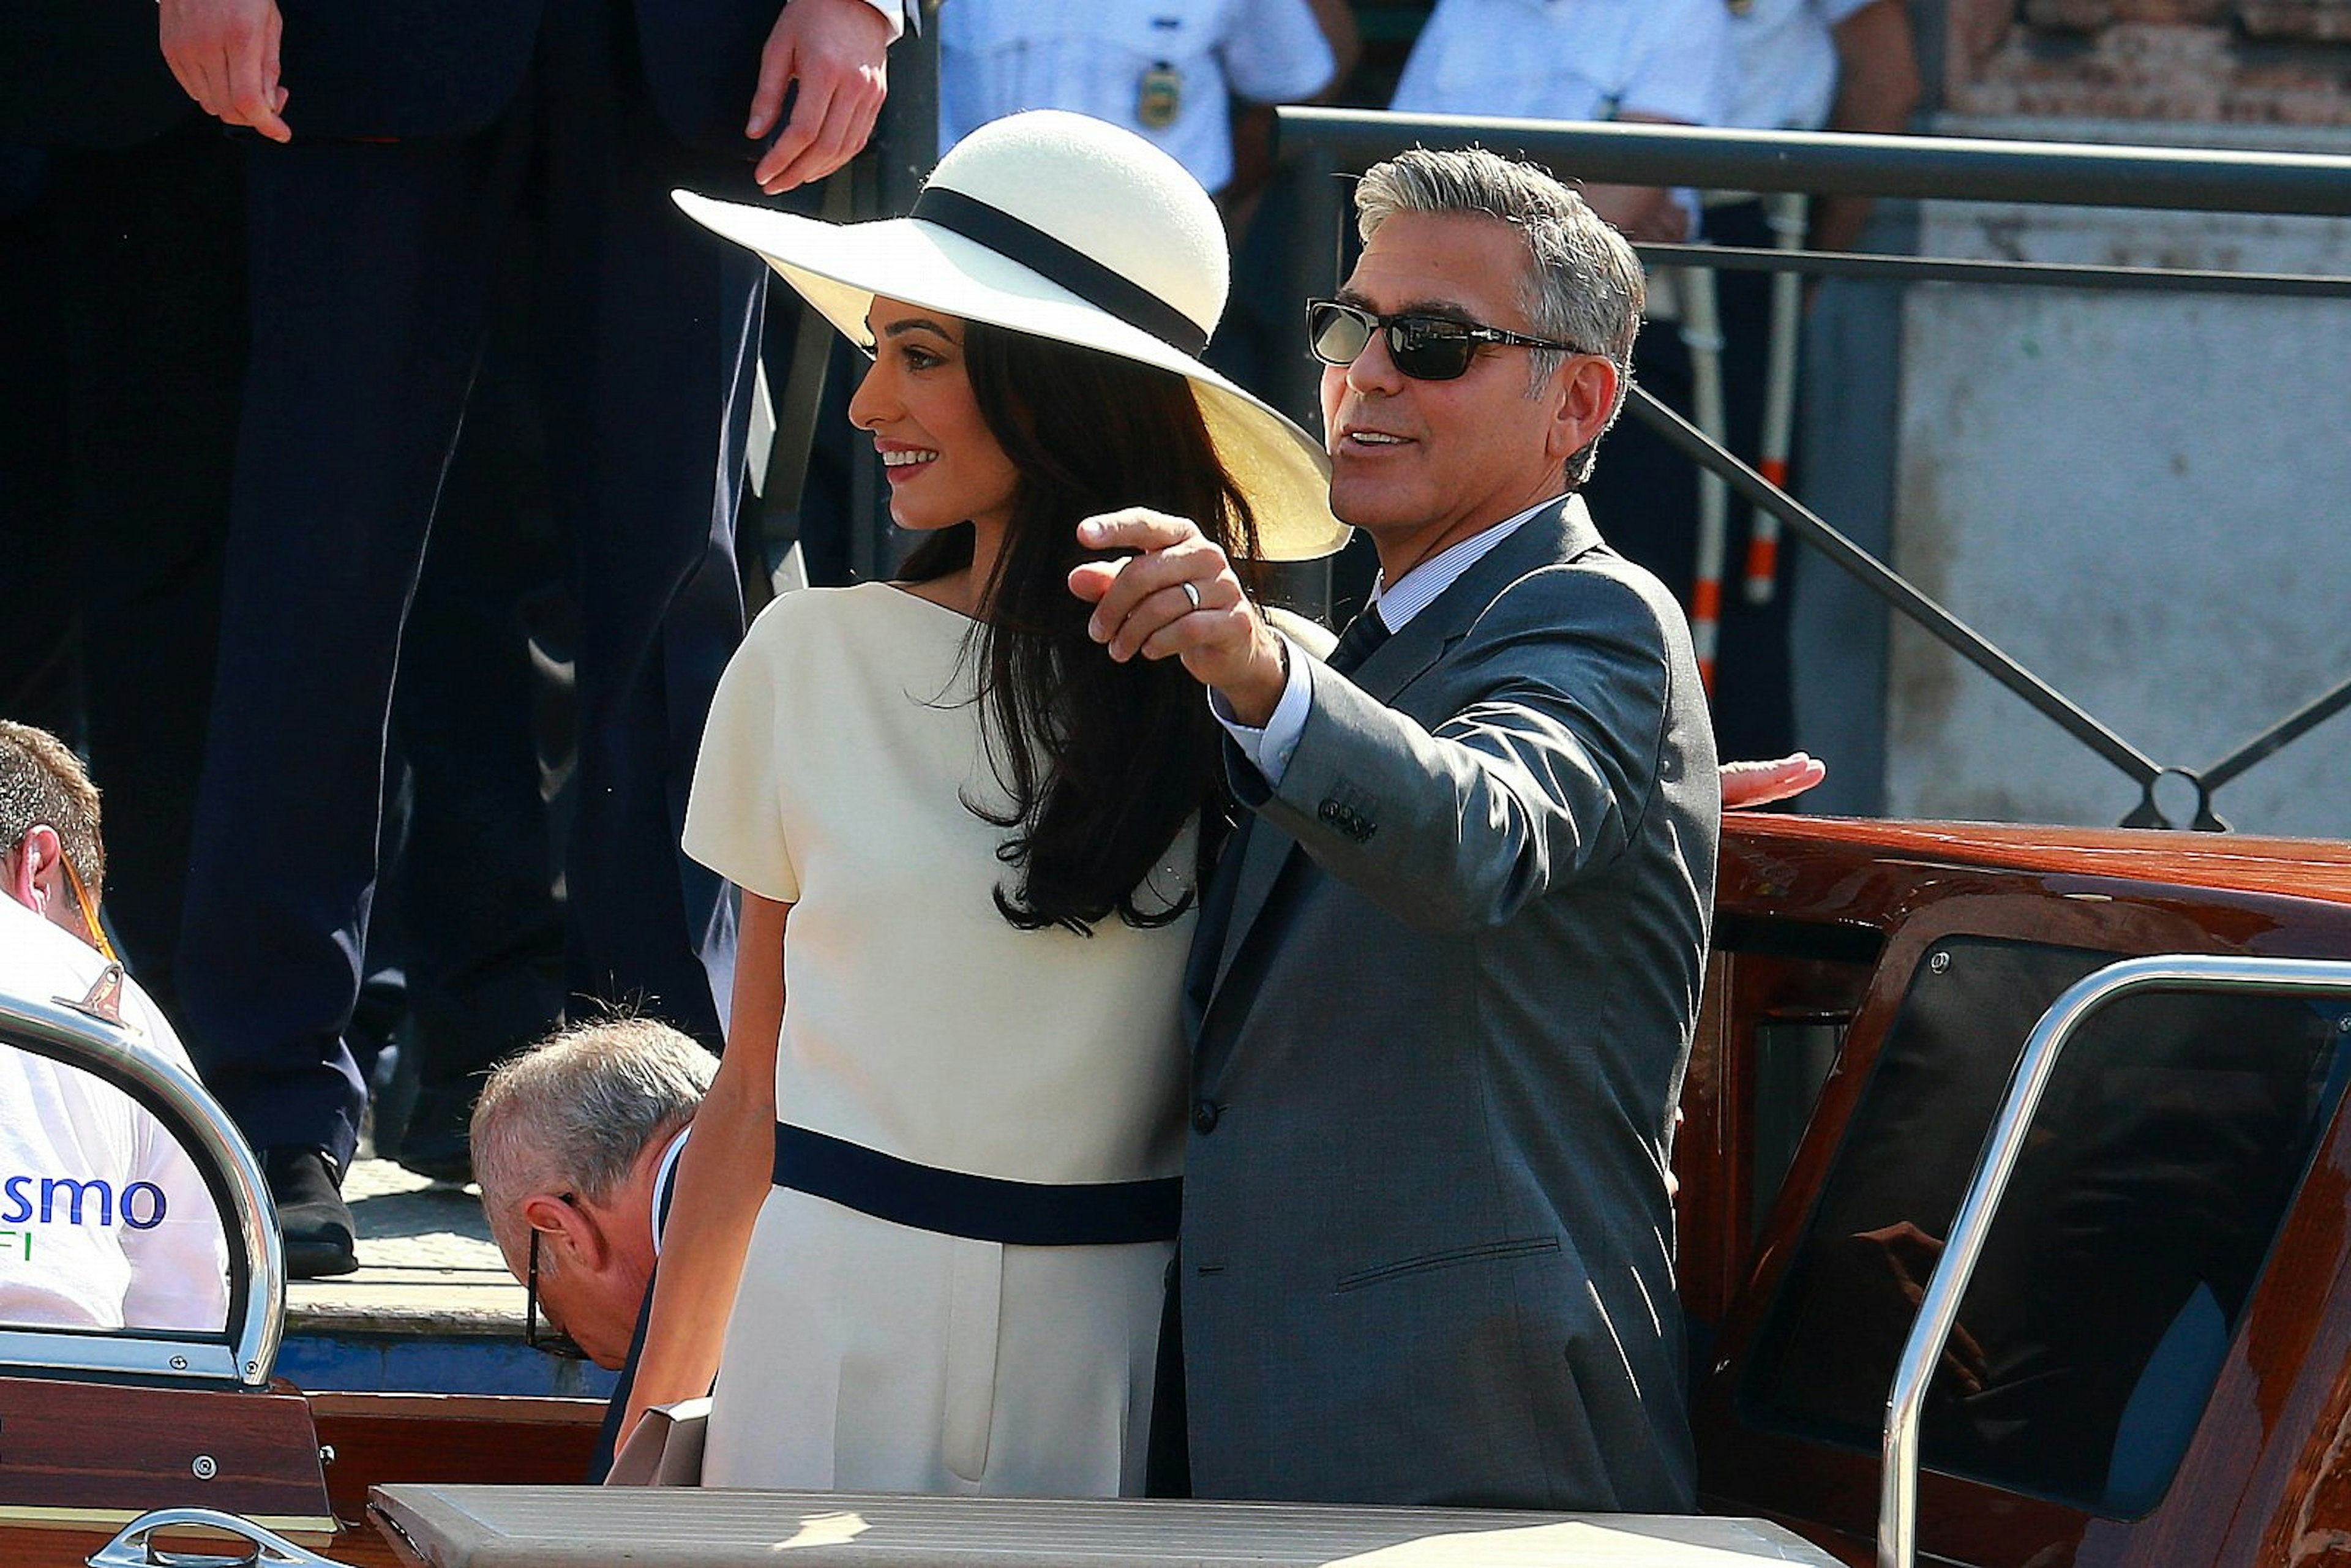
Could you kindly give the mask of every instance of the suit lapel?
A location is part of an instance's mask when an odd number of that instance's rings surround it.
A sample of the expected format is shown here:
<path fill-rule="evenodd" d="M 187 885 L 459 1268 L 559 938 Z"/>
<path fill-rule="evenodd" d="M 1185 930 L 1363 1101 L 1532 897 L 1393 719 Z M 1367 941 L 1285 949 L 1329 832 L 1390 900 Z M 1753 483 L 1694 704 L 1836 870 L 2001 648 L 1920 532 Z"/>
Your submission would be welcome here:
<path fill-rule="evenodd" d="M 1602 543 L 1580 497 L 1571 496 L 1531 518 L 1484 557 L 1371 653 L 1351 678 L 1360 690 L 1391 706 L 1404 692 L 1436 665 L 1506 583 L 1550 561 L 1570 559 Z M 1207 1017 L 1221 998 L 1234 965 L 1269 906 L 1287 868 L 1300 852 L 1296 839 L 1258 819 L 1240 849 L 1238 871 L 1220 865 L 1218 875 L 1238 875 L 1211 980 L 1196 962 L 1189 978 L 1196 1014 L 1195 1040 L 1204 1039 Z"/>
<path fill-rule="evenodd" d="M 1301 851 L 1294 837 L 1260 820 L 1255 822 L 1244 847 L 1232 907 L 1216 968 L 1211 995 L 1223 985 L 1249 934 L 1264 913 L 1286 868 Z M 1373 651 L 1348 679 L 1381 703 L 1390 703 L 1437 663 L 1463 628 L 1447 626 L 1434 603 Z"/>
<path fill-rule="evenodd" d="M 1215 973 L 1215 986 L 1221 986 L 1245 937 L 1262 911 L 1280 873 L 1299 846 L 1291 835 L 1260 820 L 1254 823 L 1242 850 L 1230 918 L 1228 922 Z"/>

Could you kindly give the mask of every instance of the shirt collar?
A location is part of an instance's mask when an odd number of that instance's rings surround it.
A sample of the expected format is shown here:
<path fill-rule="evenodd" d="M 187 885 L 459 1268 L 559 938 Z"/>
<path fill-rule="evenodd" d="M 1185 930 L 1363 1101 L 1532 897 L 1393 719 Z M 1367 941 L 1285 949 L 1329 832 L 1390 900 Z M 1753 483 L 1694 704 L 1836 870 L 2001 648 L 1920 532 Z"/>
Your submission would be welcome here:
<path fill-rule="evenodd" d="M 1516 515 L 1461 540 L 1412 568 L 1392 587 L 1383 580 L 1375 585 L 1369 602 L 1379 610 L 1380 621 L 1391 633 L 1399 631 L 1470 568 L 1540 513 L 1559 505 L 1560 497 L 1551 497 Z"/>
<path fill-rule="evenodd" d="M 691 1123 L 675 1132 L 666 1147 L 657 1168 L 653 1183 L 651 1219 L 654 1257 L 658 1259 L 661 1251 L 663 1232 L 667 1216 L 670 1196 L 678 1160 L 691 1131 Z"/>

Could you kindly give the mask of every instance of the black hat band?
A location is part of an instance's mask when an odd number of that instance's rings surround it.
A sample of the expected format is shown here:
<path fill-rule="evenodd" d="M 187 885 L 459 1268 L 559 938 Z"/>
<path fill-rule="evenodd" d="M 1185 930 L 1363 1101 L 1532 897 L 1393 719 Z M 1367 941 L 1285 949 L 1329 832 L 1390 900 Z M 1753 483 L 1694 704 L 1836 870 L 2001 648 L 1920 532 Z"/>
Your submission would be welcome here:
<path fill-rule="evenodd" d="M 923 190 L 909 215 L 966 237 L 1028 267 L 1121 320 L 1195 358 L 1206 348 L 1208 334 L 1187 316 L 1143 287 L 1025 221 L 976 198 L 935 184 Z"/>

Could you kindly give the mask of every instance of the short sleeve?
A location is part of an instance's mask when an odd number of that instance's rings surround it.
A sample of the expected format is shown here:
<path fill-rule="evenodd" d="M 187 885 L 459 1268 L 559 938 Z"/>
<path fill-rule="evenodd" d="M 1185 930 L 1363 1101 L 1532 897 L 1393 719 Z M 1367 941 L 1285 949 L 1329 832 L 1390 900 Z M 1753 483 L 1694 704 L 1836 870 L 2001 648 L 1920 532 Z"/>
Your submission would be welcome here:
<path fill-rule="evenodd" d="M 1236 98 L 1258 103 L 1286 103 L 1307 99 L 1329 86 L 1337 63 L 1308 0 L 1242 0 L 1229 13 L 1228 29 L 1219 50 L 1229 89 Z"/>
<path fill-rule="evenodd" d="M 1623 111 L 1699 126 L 1721 125 L 1729 114 L 1732 82 L 1729 14 L 1719 0 L 1677 0 L 1677 4 L 1658 4 L 1646 23 L 1646 36 L 1621 92 Z"/>
<path fill-rule="evenodd" d="M 682 842 L 686 854 L 748 892 L 779 903 L 797 902 L 799 889 L 798 869 L 785 833 L 778 763 L 783 754 L 784 719 L 774 640 L 756 628 L 724 672 L 710 708 L 690 793 Z"/>

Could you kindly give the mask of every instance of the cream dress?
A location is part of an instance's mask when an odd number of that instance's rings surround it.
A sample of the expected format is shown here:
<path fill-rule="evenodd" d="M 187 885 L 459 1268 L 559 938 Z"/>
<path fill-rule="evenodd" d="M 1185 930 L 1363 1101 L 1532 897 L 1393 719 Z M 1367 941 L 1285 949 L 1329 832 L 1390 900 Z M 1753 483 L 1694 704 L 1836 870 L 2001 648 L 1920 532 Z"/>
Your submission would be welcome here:
<path fill-rule="evenodd" d="M 779 1121 L 926 1166 L 1031 1184 L 1094 1184 L 1172 1176 L 1179 1173 L 1187 1068 L 1178 998 L 1192 917 L 1150 931 L 1106 919 L 1090 936 L 1016 929 L 994 907 L 1004 834 L 965 804 L 1003 800 L 984 753 L 962 616 L 890 585 L 787 593 L 758 618 L 717 688 L 684 831 L 687 852 L 750 892 L 790 904 L 776 1092 Z M 1168 1243 L 1059 1247 L 1004 1245 L 898 1225 L 799 1191 L 774 1187 L 764 1201 L 728 1326 L 704 1463 L 705 1485 L 1081 1496 L 1139 1492 Z M 1193 879 L 1194 836 L 1187 830 L 1152 877 L 1143 904 L 1171 902 Z"/>

